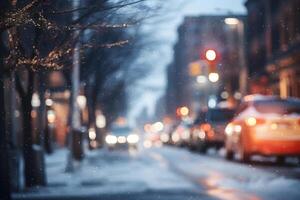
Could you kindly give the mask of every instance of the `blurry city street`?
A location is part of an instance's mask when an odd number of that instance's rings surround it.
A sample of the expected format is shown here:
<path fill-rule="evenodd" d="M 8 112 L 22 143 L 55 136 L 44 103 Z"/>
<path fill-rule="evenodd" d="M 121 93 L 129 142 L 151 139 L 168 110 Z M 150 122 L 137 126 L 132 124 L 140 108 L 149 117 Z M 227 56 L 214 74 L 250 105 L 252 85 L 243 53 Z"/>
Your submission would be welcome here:
<path fill-rule="evenodd" d="M 130 151 L 118 150 L 114 151 L 102 150 L 88 153 L 86 160 L 72 174 L 64 173 L 65 169 L 65 157 L 66 151 L 61 150 L 52 155 L 47 158 L 48 187 L 42 188 L 34 188 L 29 191 L 15 195 L 15 199 L 92 199 L 127 199 L 132 200 L 143 199 L 153 199 L 158 198 L 164 200 L 171 199 L 216 199 L 233 200 L 237 199 L 254 200 L 265 199 L 280 200 L 285 198 L 287 191 L 289 195 L 289 199 L 298 199 L 300 192 L 298 189 L 300 185 L 300 178 L 299 174 L 300 170 L 296 162 L 292 159 L 284 166 L 274 164 L 273 160 L 259 157 L 255 159 L 258 161 L 250 165 L 229 161 L 222 160 L 222 150 L 218 152 L 211 149 L 208 156 L 206 156 L 191 152 L 186 149 L 180 149 L 168 147 L 155 147 L 138 151 L 134 150 Z"/>
<path fill-rule="evenodd" d="M 300 200 L 300 0 L 91 0 L 0 0 L 0 200 Z"/>

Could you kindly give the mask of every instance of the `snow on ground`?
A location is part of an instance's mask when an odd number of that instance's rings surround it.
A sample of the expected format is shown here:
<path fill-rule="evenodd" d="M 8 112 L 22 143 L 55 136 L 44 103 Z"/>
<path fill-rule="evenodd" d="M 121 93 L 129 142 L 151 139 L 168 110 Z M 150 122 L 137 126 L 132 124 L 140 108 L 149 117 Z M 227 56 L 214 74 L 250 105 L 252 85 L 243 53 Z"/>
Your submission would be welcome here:
<path fill-rule="evenodd" d="M 65 149 L 60 149 L 52 155 L 46 157 L 48 187 L 33 188 L 22 193 L 14 194 L 14 198 L 31 197 L 56 197 L 63 196 L 67 197 L 86 196 L 106 194 L 133 193 L 154 190 L 187 190 L 194 189 L 194 185 L 178 176 L 160 163 L 150 157 L 144 156 L 144 152 L 113 151 L 103 150 L 87 152 L 86 156 L 82 163 L 75 163 L 75 171 L 72 173 L 66 173 L 66 166 L 68 151 Z"/>
<path fill-rule="evenodd" d="M 184 174 L 193 181 L 199 182 L 207 188 L 208 192 L 222 199 L 269 199 L 275 200 L 290 199 L 300 199 L 300 180 L 288 178 L 280 175 L 274 171 L 271 170 L 267 171 L 253 165 L 247 165 L 234 162 L 228 162 L 221 158 L 197 155 L 184 150 L 179 150 L 172 148 L 165 148 L 155 153 L 162 155 L 163 159 L 167 160 L 171 166 L 175 167 L 178 172 Z M 230 193 L 232 195 L 227 198 L 225 197 Z M 178 160 L 182 160 L 184 162 L 178 162 Z"/>
<path fill-rule="evenodd" d="M 221 156 L 224 152 L 219 155 L 211 151 L 205 156 L 190 152 L 184 149 L 169 147 L 163 147 L 134 151 L 110 151 L 106 150 L 88 151 L 84 160 L 81 164 L 77 163 L 73 173 L 66 173 L 67 150 L 63 149 L 57 151 L 46 158 L 48 183 L 48 187 L 35 188 L 14 195 L 15 199 L 21 199 L 24 197 L 31 200 L 35 197 L 59 197 L 63 195 L 65 197 L 92 197 L 104 195 L 125 194 L 149 194 L 149 191 L 160 192 L 168 192 L 180 194 L 187 192 L 213 198 L 229 200 L 255 200 L 264 199 L 269 200 L 296 199 L 300 199 L 300 168 L 293 165 L 284 167 L 269 165 L 259 165 L 255 162 L 250 165 L 227 161 Z"/>

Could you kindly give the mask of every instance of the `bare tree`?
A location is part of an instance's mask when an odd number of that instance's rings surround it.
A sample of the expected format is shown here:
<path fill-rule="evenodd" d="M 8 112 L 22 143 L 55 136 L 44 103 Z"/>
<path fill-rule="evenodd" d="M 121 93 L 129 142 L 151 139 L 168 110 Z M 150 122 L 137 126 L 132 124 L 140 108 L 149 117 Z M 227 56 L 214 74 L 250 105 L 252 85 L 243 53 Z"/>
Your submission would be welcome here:
<path fill-rule="evenodd" d="M 121 37 L 129 33 L 122 31 L 114 32 L 115 36 L 102 40 L 95 45 L 94 40 L 96 36 L 104 35 L 110 29 L 117 29 L 121 30 L 127 28 L 128 24 L 125 20 L 122 24 L 119 17 L 118 20 L 112 20 L 115 13 L 119 13 L 122 8 L 129 6 L 136 5 L 144 0 L 127 0 L 111 1 L 107 0 L 103 1 L 93 0 L 86 1 L 77 8 L 73 8 L 70 1 L 57 1 L 30 0 L 24 1 L 10 0 L 1 1 L 7 6 L 1 6 L 0 25 L 0 30 L 2 35 L 1 46 L 5 53 L 1 54 L 1 70 L 7 69 L 8 74 L 14 73 L 16 76 L 16 88 L 21 98 L 23 126 L 23 154 L 25 162 L 25 175 L 26 185 L 30 186 L 38 184 L 45 184 L 45 180 L 39 180 L 43 174 L 36 175 L 42 165 L 35 165 L 33 161 L 35 160 L 34 154 L 32 133 L 31 116 L 32 107 L 31 102 L 33 94 L 37 89 L 43 102 L 44 89 L 42 80 L 47 71 L 67 69 L 71 64 L 72 55 L 74 51 L 75 44 L 79 39 L 82 44 L 80 50 L 84 52 L 89 51 L 93 54 L 97 49 L 102 49 L 103 56 L 101 60 L 101 69 L 96 70 L 102 75 L 94 77 L 97 86 L 104 84 L 107 77 L 120 69 L 120 65 L 125 56 L 128 62 L 128 50 L 118 51 L 108 51 L 115 47 L 119 47 L 128 43 L 134 34 L 129 37 Z M 97 34 L 85 40 L 81 39 L 87 36 L 89 31 Z M 79 16 L 76 20 L 72 20 L 72 13 L 79 12 Z M 1 129 L 1 138 L 6 138 L 5 131 Z M 117 91 L 124 87 L 123 84 L 119 84 Z M 131 21 L 132 26 L 137 22 Z M 105 64 L 111 63 L 110 68 Z M 36 87 L 37 83 L 43 87 Z M 4 149 L 6 142 L 1 147 Z M 96 66 L 97 61 L 93 60 Z M 74 34 L 77 30 L 79 34 Z M 92 72 L 93 68 L 88 71 Z M 97 95 L 94 99 L 98 99 Z"/>

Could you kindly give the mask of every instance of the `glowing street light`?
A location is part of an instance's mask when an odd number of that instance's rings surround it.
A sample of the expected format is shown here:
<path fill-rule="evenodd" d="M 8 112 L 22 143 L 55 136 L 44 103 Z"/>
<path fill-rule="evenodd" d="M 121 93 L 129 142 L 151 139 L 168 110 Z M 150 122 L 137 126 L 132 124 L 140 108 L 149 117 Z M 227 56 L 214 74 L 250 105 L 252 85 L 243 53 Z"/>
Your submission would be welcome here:
<path fill-rule="evenodd" d="M 189 110 L 188 107 L 184 106 L 177 109 L 177 115 L 180 116 L 184 117 L 188 115 L 189 114 Z"/>
<path fill-rule="evenodd" d="M 224 22 L 228 25 L 235 25 L 239 24 L 239 20 L 236 18 L 225 18 Z"/>
<path fill-rule="evenodd" d="M 223 99 L 227 99 L 229 97 L 229 93 L 227 91 L 223 91 L 221 94 L 221 96 Z"/>
<path fill-rule="evenodd" d="M 56 118 L 55 112 L 52 110 L 48 110 L 47 113 L 47 119 L 50 124 L 53 124 L 55 122 Z"/>
<path fill-rule="evenodd" d="M 211 108 L 215 108 L 217 104 L 217 102 L 215 98 L 214 97 L 210 97 L 212 98 L 209 98 L 208 103 L 208 107 Z"/>
<path fill-rule="evenodd" d="M 208 80 L 214 83 L 218 81 L 219 79 L 219 74 L 215 72 L 211 73 L 210 73 L 208 77 L 210 79 Z"/>
<path fill-rule="evenodd" d="M 51 99 L 46 99 L 45 104 L 50 107 L 51 106 L 53 105 L 53 100 Z"/>
<path fill-rule="evenodd" d="M 40 105 L 40 99 L 38 94 L 36 93 L 35 92 L 32 96 L 32 98 L 31 103 L 32 107 L 39 107 Z"/>
<path fill-rule="evenodd" d="M 239 100 L 240 99 L 242 98 L 242 94 L 239 92 L 235 92 L 234 94 L 234 98 Z"/>
<path fill-rule="evenodd" d="M 104 115 L 99 113 L 98 115 L 97 113 L 96 120 L 96 124 L 97 128 L 105 128 L 106 126 L 106 119 Z"/>
<path fill-rule="evenodd" d="M 97 136 L 95 129 L 96 128 L 89 128 L 88 133 L 89 139 L 91 140 L 95 140 Z"/>
<path fill-rule="evenodd" d="M 78 106 L 82 109 L 84 109 L 86 107 L 87 101 L 86 97 L 84 95 L 81 95 L 77 96 L 77 100 L 76 98 Z"/>

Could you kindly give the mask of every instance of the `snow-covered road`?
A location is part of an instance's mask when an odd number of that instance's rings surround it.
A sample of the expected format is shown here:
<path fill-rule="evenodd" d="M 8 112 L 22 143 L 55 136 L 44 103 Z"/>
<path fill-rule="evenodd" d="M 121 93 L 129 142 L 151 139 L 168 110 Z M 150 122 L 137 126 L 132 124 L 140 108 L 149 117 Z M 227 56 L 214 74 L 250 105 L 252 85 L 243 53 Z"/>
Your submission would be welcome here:
<path fill-rule="evenodd" d="M 159 200 L 170 199 L 226 199 L 224 200 L 247 199 L 253 200 L 260 199 L 270 199 L 274 200 L 291 199 L 300 199 L 300 169 L 293 164 L 282 166 L 273 166 L 272 162 L 255 162 L 255 164 L 249 165 L 226 161 L 217 154 L 207 155 L 200 155 L 196 153 L 192 153 L 185 149 L 181 149 L 170 147 L 164 147 L 160 148 L 144 149 L 137 152 L 117 151 L 111 151 L 101 150 L 88 153 L 84 161 L 77 166 L 74 173 L 65 173 L 67 150 L 60 150 L 47 158 L 47 164 L 48 186 L 43 188 L 35 188 L 14 195 L 15 199 L 89 199 L 137 199 L 141 200 L 146 199 Z"/>
<path fill-rule="evenodd" d="M 167 161 L 171 169 L 179 174 L 181 174 L 189 180 L 203 187 L 206 193 L 219 199 L 233 200 L 238 199 L 249 199 L 253 200 L 258 199 L 270 199 L 274 200 L 291 199 L 300 199 L 300 181 L 299 179 L 300 169 L 294 165 L 276 166 L 271 166 L 271 163 L 265 161 L 247 165 L 236 162 L 232 162 L 226 161 L 222 158 L 215 156 L 207 156 L 191 153 L 185 150 L 179 150 L 171 148 L 164 148 L 160 150 L 153 150 L 154 153 L 162 159 Z"/>

